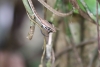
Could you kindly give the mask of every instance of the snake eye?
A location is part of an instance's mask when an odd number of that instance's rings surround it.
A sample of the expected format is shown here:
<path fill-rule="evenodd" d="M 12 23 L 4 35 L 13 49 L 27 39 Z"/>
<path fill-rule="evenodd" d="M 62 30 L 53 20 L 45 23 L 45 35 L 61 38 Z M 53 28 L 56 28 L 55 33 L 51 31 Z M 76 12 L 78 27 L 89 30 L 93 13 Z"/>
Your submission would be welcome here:
<path fill-rule="evenodd" d="M 52 32 L 52 29 L 51 28 L 46 26 L 43 24 L 42 27 L 48 31 L 48 33 Z"/>
<path fill-rule="evenodd" d="M 48 29 L 46 26 L 45 29 Z"/>

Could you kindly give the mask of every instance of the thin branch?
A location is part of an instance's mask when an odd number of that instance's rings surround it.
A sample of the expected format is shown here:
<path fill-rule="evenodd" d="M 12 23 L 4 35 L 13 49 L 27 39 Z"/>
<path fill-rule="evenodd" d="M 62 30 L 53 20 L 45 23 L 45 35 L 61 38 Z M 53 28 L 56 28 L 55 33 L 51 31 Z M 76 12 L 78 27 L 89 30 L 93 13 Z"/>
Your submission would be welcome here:
<path fill-rule="evenodd" d="M 49 38 L 48 45 L 51 45 L 52 43 L 52 37 L 53 33 L 49 33 Z"/>
<path fill-rule="evenodd" d="M 46 62 L 47 67 L 55 66 L 54 65 L 55 58 L 52 46 L 52 37 L 53 33 L 49 33 L 49 37 L 48 42 L 46 46 L 46 51 L 47 63 Z M 52 62 L 52 63 L 51 64 L 51 62 Z"/>
<path fill-rule="evenodd" d="M 50 67 L 55 67 L 55 63 L 54 65 L 55 61 L 55 54 L 53 48 L 52 51 L 52 66 Z"/>
<path fill-rule="evenodd" d="M 98 0 L 98 1 L 100 5 L 100 0 Z"/>
<path fill-rule="evenodd" d="M 79 44 L 76 45 L 78 46 L 74 46 L 78 48 L 79 47 L 85 46 L 86 45 L 90 45 L 87 43 L 92 43 L 97 41 L 97 38 L 92 38 L 92 39 L 85 41 L 84 41 Z M 60 53 L 56 54 L 56 59 L 62 55 L 66 53 L 71 50 L 72 50 L 72 46 L 71 46 L 64 48 Z"/>
<path fill-rule="evenodd" d="M 44 48 L 43 53 L 41 59 L 41 63 L 43 66 L 43 62 L 46 52 L 46 40 L 44 36 L 44 41 L 43 50 Z"/>
<path fill-rule="evenodd" d="M 48 9 L 44 7 L 44 19 L 46 19 L 47 10 Z M 43 1 L 47 3 L 47 0 L 45 0 Z"/>
<path fill-rule="evenodd" d="M 92 67 L 92 66 L 94 62 L 97 58 L 98 54 L 98 51 L 96 47 L 94 51 L 92 55 L 91 53 L 90 60 L 88 67 Z"/>
<path fill-rule="evenodd" d="M 96 21 L 96 17 L 92 14 L 94 13 L 91 13 L 87 6 L 87 4 L 83 1 L 85 0 L 80 0 L 83 5 L 85 8 L 89 16 L 95 21 Z"/>
<path fill-rule="evenodd" d="M 51 7 L 46 3 L 42 0 L 38 0 L 41 4 L 53 13 L 58 16 L 59 16 L 63 17 L 71 15 L 73 12 L 73 10 L 68 13 L 62 13 L 57 11 Z"/>
<path fill-rule="evenodd" d="M 81 16 L 90 21 L 94 23 L 95 25 L 96 23 L 87 13 L 80 9 L 80 8 L 76 0 L 70 0 L 70 1 L 73 6 L 74 7 L 78 10 Z"/>
<path fill-rule="evenodd" d="M 46 49 L 46 55 L 47 59 L 51 59 L 52 46 L 52 37 L 53 33 L 49 33 L 48 44 L 47 42 Z"/>
<path fill-rule="evenodd" d="M 75 46 L 75 44 L 72 38 L 71 42 L 73 51 L 74 51 L 76 59 L 77 59 L 78 63 L 80 66 L 81 67 L 83 67 L 82 61 L 77 50 Z"/>
<path fill-rule="evenodd" d="M 93 23 L 96 24 L 96 22 L 92 19 L 91 18 L 88 14 L 80 9 L 79 10 L 80 15 L 86 19 L 87 20 L 88 20 Z"/>
<path fill-rule="evenodd" d="M 99 29 L 99 25 L 98 20 L 99 22 L 98 17 L 98 0 L 96 0 L 96 12 L 97 10 L 96 14 L 97 12 L 96 16 L 97 28 L 97 32 L 98 36 L 97 34 L 98 40 L 98 51 L 100 56 L 100 40 Z"/>

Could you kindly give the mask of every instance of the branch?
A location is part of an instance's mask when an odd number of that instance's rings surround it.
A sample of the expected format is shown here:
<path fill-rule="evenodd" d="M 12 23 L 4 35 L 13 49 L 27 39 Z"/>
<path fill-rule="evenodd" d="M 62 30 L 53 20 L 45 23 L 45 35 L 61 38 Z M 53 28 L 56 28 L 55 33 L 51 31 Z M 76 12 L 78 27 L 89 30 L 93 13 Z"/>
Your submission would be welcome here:
<path fill-rule="evenodd" d="M 98 18 L 99 20 L 98 15 L 98 0 L 96 0 L 96 12 L 97 10 L 96 14 L 97 12 L 96 16 L 97 28 L 97 32 L 98 36 L 97 34 L 98 40 L 98 46 L 99 58 L 100 56 L 100 40 L 99 27 L 99 22 Z"/>
<path fill-rule="evenodd" d="M 90 21 L 94 23 L 95 24 L 97 23 L 90 17 L 91 16 L 87 14 L 89 13 L 87 13 L 80 9 L 80 8 L 76 0 L 70 0 L 70 1 L 73 6 L 74 7 L 78 10 L 81 16 L 85 18 L 85 19 Z"/>
<path fill-rule="evenodd" d="M 87 4 L 83 1 L 85 0 L 80 0 L 80 1 L 85 8 L 87 12 L 91 19 L 93 19 L 96 23 L 96 17 L 92 14 L 94 13 L 91 13 L 87 6 Z"/>
<path fill-rule="evenodd" d="M 71 42 L 73 51 L 74 51 L 76 59 L 77 59 L 78 63 L 80 66 L 81 67 L 83 67 L 82 61 L 77 50 L 75 46 L 75 44 L 72 38 Z"/>
<path fill-rule="evenodd" d="M 81 47 L 86 45 L 88 45 L 86 44 L 91 45 L 87 43 L 92 43 L 98 40 L 96 39 L 98 38 L 92 38 L 92 39 L 85 41 L 84 41 L 79 44 L 76 44 L 78 45 L 74 47 L 78 47 L 76 48 Z M 68 46 L 70 47 L 63 48 L 65 49 L 63 50 L 59 53 L 55 55 L 56 59 L 67 52 L 71 50 L 72 50 L 72 46 Z"/>
<path fill-rule="evenodd" d="M 94 51 L 92 55 L 91 53 L 90 60 L 88 67 L 92 67 L 93 63 L 94 63 L 98 56 L 98 51 L 96 47 Z"/>
<path fill-rule="evenodd" d="M 46 17 L 47 12 L 47 8 L 44 7 L 44 19 L 46 19 L 47 15 Z M 46 2 L 47 4 L 47 0 L 43 0 Z"/>
<path fill-rule="evenodd" d="M 42 0 L 38 0 L 41 4 L 53 13 L 58 16 L 64 17 L 67 16 L 71 15 L 73 12 L 73 10 L 68 13 L 62 13 L 57 11 L 50 6 Z"/>

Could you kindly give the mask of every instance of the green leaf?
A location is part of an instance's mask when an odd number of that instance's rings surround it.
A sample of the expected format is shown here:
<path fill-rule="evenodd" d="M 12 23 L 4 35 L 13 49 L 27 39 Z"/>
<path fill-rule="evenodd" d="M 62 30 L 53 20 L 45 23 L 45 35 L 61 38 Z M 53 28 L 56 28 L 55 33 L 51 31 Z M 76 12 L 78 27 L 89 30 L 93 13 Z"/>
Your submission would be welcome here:
<path fill-rule="evenodd" d="M 91 13 L 94 13 L 92 14 L 96 15 L 96 0 L 83 0 L 86 4 Z M 77 0 L 77 1 L 79 5 L 82 10 L 85 10 L 84 7 L 80 1 L 81 0 Z M 100 15 L 100 5 L 98 5 L 98 12 Z"/>
<path fill-rule="evenodd" d="M 96 14 L 96 0 L 84 0 L 87 5 L 89 10 L 94 14 Z"/>
<path fill-rule="evenodd" d="M 77 2 L 79 6 L 82 10 L 86 12 L 85 8 L 84 7 L 80 1 L 81 0 L 77 0 Z"/>

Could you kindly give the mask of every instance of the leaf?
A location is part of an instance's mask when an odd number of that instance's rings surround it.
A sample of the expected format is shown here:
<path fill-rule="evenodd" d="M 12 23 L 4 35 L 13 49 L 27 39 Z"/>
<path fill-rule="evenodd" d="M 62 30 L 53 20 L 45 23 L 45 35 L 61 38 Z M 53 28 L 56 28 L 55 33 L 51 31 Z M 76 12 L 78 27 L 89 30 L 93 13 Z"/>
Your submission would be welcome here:
<path fill-rule="evenodd" d="M 81 0 L 77 0 L 77 2 L 79 6 L 82 10 L 86 12 L 85 8 L 84 7 L 80 1 Z"/>
<path fill-rule="evenodd" d="M 86 4 L 91 13 L 94 13 L 92 14 L 96 15 L 96 0 L 83 0 Z M 80 7 L 83 11 L 85 11 L 84 7 L 80 1 L 81 0 L 77 0 L 78 3 Z M 98 12 L 100 15 L 100 5 L 98 5 Z"/>
<path fill-rule="evenodd" d="M 87 5 L 89 10 L 95 15 L 96 15 L 96 0 L 84 0 Z M 98 10 L 99 10 L 98 14 L 99 13 L 100 14 L 100 5 Z"/>

